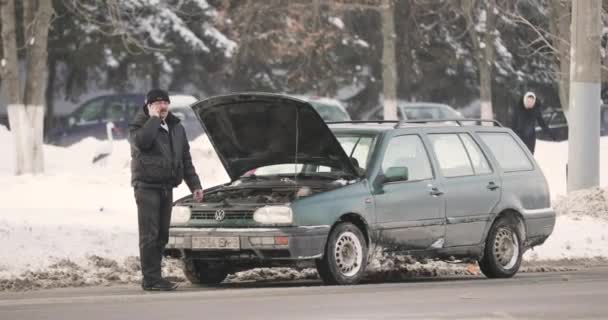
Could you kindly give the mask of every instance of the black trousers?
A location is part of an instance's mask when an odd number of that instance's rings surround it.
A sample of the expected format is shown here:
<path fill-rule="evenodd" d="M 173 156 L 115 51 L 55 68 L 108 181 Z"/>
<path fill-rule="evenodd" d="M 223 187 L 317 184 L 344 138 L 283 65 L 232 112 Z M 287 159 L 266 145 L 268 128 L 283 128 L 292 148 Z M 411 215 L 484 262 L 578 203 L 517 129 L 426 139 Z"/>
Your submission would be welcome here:
<path fill-rule="evenodd" d="M 536 139 L 536 135 L 531 135 L 533 136 L 523 137 L 522 138 L 522 139 L 525 144 L 533 155 L 535 151 Z"/>
<path fill-rule="evenodd" d="M 171 216 L 172 203 L 173 199 L 172 189 L 163 189 L 145 188 L 135 187 L 134 192 L 138 210 L 139 240 L 140 258 L 143 280 L 143 284 L 152 285 L 162 278 L 161 267 L 162 254 L 165 246 L 168 241 L 169 228 Z"/>

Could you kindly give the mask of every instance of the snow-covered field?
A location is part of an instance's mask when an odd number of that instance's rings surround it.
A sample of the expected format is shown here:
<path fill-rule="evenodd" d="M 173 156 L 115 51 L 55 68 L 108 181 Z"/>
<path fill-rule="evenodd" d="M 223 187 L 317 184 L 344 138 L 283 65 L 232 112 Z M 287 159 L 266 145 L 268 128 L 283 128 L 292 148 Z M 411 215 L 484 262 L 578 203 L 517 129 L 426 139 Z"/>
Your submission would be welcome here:
<path fill-rule="evenodd" d="M 6 150 L 0 161 L 0 239 L 4 243 L 0 255 L 0 289 L 23 289 L 45 287 L 137 282 L 139 277 L 136 209 L 130 184 L 129 147 L 125 141 L 114 142 L 112 155 L 103 164 L 92 164 L 91 160 L 105 142 L 87 139 L 69 148 L 45 146 L 46 174 L 37 176 L 16 176 L 12 174 L 14 157 L 12 137 L 5 127 L 0 126 L 0 145 Z M 526 254 L 526 261 L 539 261 L 604 257 L 608 259 L 608 191 L 602 188 L 577 192 L 565 199 L 565 164 L 567 157 L 567 142 L 557 143 L 539 141 L 536 156 L 547 177 L 559 217 L 553 234 L 545 244 Z M 191 143 L 195 165 L 206 188 L 229 180 L 208 140 L 203 136 Z M 377 270 L 384 273 L 394 270 L 408 270 L 409 274 L 436 274 L 436 264 L 413 263 L 402 257 L 388 257 L 380 255 L 374 263 Z M 317 277 L 311 269 L 300 272 L 285 269 L 271 270 L 262 269 L 230 276 L 230 281 L 242 281 L 260 279 L 296 279 Z M 166 261 L 165 274 L 182 278 L 176 261 Z M 608 163 L 608 138 L 601 138 L 601 158 Z M 188 194 L 188 188 L 182 184 L 174 193 L 175 199 Z M 603 167 L 600 186 L 608 187 L 608 168 Z M 444 264 L 444 269 L 468 272 L 462 268 Z"/>

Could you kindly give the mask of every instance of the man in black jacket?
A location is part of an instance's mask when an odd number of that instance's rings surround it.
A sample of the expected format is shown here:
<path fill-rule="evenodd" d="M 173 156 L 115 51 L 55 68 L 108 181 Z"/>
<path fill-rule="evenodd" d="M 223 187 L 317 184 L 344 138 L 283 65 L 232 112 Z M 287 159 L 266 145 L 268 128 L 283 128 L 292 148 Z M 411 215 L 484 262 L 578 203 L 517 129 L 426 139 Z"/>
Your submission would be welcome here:
<path fill-rule="evenodd" d="M 512 122 L 512 129 L 523 141 L 531 152 L 534 153 L 536 141 L 536 124 L 537 122 L 546 133 L 555 140 L 554 134 L 550 131 L 542 117 L 541 103 L 540 101 L 533 92 L 526 92 L 522 99 L 515 106 Z"/>
<path fill-rule="evenodd" d="M 163 250 L 168 241 L 168 236 L 173 198 L 172 189 L 180 184 L 184 179 L 192 192 L 195 201 L 202 201 L 203 193 L 200 181 L 193 165 L 189 146 L 184 127 L 180 124 L 180 120 L 169 111 L 169 97 L 167 92 L 159 89 L 154 89 L 147 93 L 145 104 L 129 126 L 131 151 L 131 162 L 132 184 L 138 209 L 139 238 L 140 256 L 143 279 L 141 287 L 145 290 L 174 290 L 178 285 L 162 278 L 161 265 Z"/>

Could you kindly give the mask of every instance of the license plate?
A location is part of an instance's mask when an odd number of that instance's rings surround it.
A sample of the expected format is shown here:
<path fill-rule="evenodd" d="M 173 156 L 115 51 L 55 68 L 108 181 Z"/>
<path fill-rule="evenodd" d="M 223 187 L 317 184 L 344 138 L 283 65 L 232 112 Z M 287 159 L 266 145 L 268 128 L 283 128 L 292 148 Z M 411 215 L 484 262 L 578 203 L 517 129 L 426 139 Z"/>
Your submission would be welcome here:
<path fill-rule="evenodd" d="M 240 241 L 239 237 L 192 237 L 192 248 L 195 249 L 240 249 Z"/>

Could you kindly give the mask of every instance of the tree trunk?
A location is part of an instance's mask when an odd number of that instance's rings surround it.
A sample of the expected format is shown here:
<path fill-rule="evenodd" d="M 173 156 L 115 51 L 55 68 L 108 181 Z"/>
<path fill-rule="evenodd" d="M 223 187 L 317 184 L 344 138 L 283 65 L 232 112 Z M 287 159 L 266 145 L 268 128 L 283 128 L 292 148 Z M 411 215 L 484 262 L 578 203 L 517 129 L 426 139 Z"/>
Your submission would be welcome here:
<path fill-rule="evenodd" d="M 491 66 L 489 62 L 482 59 L 479 62 L 480 86 L 480 93 L 481 115 L 481 119 L 491 120 L 493 119 L 492 96 L 492 89 Z"/>
<path fill-rule="evenodd" d="M 493 120 L 494 116 L 492 102 L 492 73 L 494 61 L 494 46 L 496 30 L 495 15 L 495 11 L 496 7 L 495 0 L 484 0 L 484 6 L 486 13 L 484 43 L 485 47 L 481 48 L 479 63 L 478 63 L 480 71 L 480 89 L 481 111 L 481 119 Z"/>
<path fill-rule="evenodd" d="M 482 7 L 486 14 L 486 18 L 484 27 L 485 31 L 483 41 L 477 30 L 474 16 L 480 16 L 475 12 L 478 8 L 477 1 L 471 0 L 464 0 L 460 2 L 460 7 L 464 15 L 467 25 L 468 34 L 473 45 L 474 52 L 477 62 L 479 71 L 481 119 L 493 120 L 492 99 L 492 75 L 494 55 L 494 44 L 496 28 L 494 11 L 496 6 L 495 0 L 481 0 L 483 4 Z M 488 122 L 483 124 L 490 125 Z"/>
<path fill-rule="evenodd" d="M 45 127 L 45 136 L 49 129 L 53 127 L 55 123 L 55 118 L 54 103 L 55 93 L 54 91 L 55 87 L 55 83 L 57 75 L 57 61 L 52 58 L 49 61 L 49 68 L 48 81 L 45 96 L 47 107 L 46 106 L 44 129 Z"/>
<path fill-rule="evenodd" d="M 13 0 L 4 0 L 0 2 L 0 18 L 2 26 L 2 40 L 4 57 L 0 61 L 0 70 L 3 81 L 3 87 L 5 91 L 5 95 L 8 99 L 8 105 L 7 109 L 11 131 L 13 135 L 15 146 L 15 172 L 17 175 L 24 173 L 25 153 L 22 132 L 22 128 L 26 127 L 25 107 L 21 98 L 21 89 L 19 76 L 16 37 L 16 23 L 15 6 Z"/>
<path fill-rule="evenodd" d="M 396 87 L 397 82 L 396 73 L 397 68 L 395 54 L 395 39 L 394 8 L 392 0 L 383 0 L 381 9 L 382 21 L 383 43 L 383 55 L 382 59 L 383 69 L 383 84 L 384 106 L 384 120 L 397 120 Z"/>
<path fill-rule="evenodd" d="M 560 103 L 567 117 L 569 113 L 569 95 L 570 73 L 570 45 L 571 7 L 571 2 L 562 0 L 549 1 L 550 17 L 550 21 L 549 25 L 551 33 L 554 37 L 554 46 L 558 49 L 557 56 L 558 64 L 555 69 L 559 77 L 558 87 Z"/>
<path fill-rule="evenodd" d="M 28 143 L 29 149 L 26 155 L 30 154 L 32 163 L 30 169 L 32 173 L 42 173 L 44 169 L 43 148 L 45 101 L 45 93 L 46 89 L 48 68 L 47 64 L 48 56 L 47 48 L 48 42 L 48 33 L 53 12 L 52 1 L 45 1 L 25 0 L 24 5 L 25 30 L 27 53 L 26 78 L 24 103 L 25 103 L 29 120 L 28 137 Z M 31 13 L 35 11 L 35 15 Z M 36 2 L 38 6 L 36 9 Z"/>

